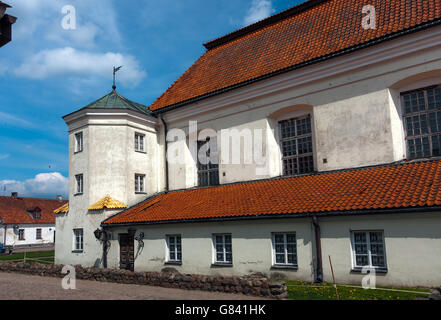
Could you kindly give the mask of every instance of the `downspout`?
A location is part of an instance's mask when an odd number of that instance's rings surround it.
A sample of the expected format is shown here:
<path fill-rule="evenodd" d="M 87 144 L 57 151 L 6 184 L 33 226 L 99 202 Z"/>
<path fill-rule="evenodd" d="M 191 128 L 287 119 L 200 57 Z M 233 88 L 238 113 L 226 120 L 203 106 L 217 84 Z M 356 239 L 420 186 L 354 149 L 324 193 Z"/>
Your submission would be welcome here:
<path fill-rule="evenodd" d="M 4 246 L 8 245 L 6 243 L 7 236 L 6 238 L 7 229 L 7 225 L 5 222 L 4 227 Z"/>
<path fill-rule="evenodd" d="M 108 243 L 107 231 L 103 226 L 103 257 L 102 261 L 103 265 L 103 268 L 107 268 L 107 261 Z"/>
<path fill-rule="evenodd" d="M 160 115 L 160 119 L 163 125 L 164 129 L 164 153 L 165 177 L 165 192 L 166 194 L 169 190 L 169 170 L 167 158 L 168 147 L 167 140 L 167 131 L 168 131 L 166 122 L 164 120 L 162 114 Z"/>
<path fill-rule="evenodd" d="M 320 225 L 319 225 L 317 216 L 313 216 L 312 220 L 314 228 L 315 235 L 316 255 L 317 259 L 316 263 L 315 282 L 318 283 L 322 283 L 323 281 L 322 257 L 321 242 L 321 238 Z"/>

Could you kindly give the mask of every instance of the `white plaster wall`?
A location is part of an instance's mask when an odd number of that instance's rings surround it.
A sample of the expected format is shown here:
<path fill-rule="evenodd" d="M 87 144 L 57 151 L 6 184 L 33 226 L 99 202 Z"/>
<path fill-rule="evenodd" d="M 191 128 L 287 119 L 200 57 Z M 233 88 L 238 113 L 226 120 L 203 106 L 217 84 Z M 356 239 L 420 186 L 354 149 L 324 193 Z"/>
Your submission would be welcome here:
<path fill-rule="evenodd" d="M 6 245 L 9 246 L 32 245 L 49 244 L 54 242 L 54 238 L 55 226 L 48 224 L 39 225 L 33 224 L 20 224 L 18 229 L 24 229 L 25 234 L 24 236 L 25 240 L 19 240 L 18 230 L 15 232 L 12 225 L 8 225 L 6 232 Z M 36 230 L 41 228 L 42 232 L 42 239 L 36 239 Z M 3 243 L 3 237 L 0 243 Z M 4 237 L 4 234 L 1 235 Z"/>
<path fill-rule="evenodd" d="M 304 219 L 286 219 L 259 221 L 247 221 L 175 224 L 147 226 L 137 226 L 137 235 L 141 230 L 145 235 L 144 246 L 142 250 L 137 246 L 139 242 L 135 241 L 135 271 L 159 271 L 165 267 L 166 251 L 166 235 L 182 234 L 182 266 L 171 266 L 183 273 L 212 274 L 220 274 L 229 275 L 238 274 L 243 275 L 255 272 L 272 273 L 283 273 L 293 279 L 313 279 L 313 257 L 311 240 L 313 235 L 311 219 Z M 298 262 L 298 271 L 286 271 L 286 269 L 272 269 L 272 243 L 271 236 L 272 232 L 295 232 L 297 238 Z M 212 266 L 213 258 L 212 235 L 216 233 L 232 233 L 233 263 L 234 267 L 222 267 Z M 113 268 L 119 268 L 119 250 L 118 233 L 127 233 L 127 228 L 111 228 L 112 239 L 108 257 L 108 267 Z"/>
<path fill-rule="evenodd" d="M 144 226 L 137 226 L 137 234 L 141 231 L 145 233 L 145 247 L 139 251 L 138 244 L 135 240 L 135 271 L 159 271 L 166 266 L 166 235 L 182 234 L 182 266 L 171 266 L 183 273 L 241 275 L 257 272 L 268 274 L 279 273 L 292 280 L 314 281 L 315 249 L 313 227 L 310 218 L 283 219 L 227 222 L 193 223 Z M 322 236 L 322 257 L 325 282 L 332 282 L 328 255 L 332 257 L 335 276 L 338 283 L 347 283 L 361 285 L 362 273 L 352 273 L 350 231 L 355 230 L 380 230 L 384 232 L 388 272 L 377 276 L 377 285 L 390 286 L 435 286 L 441 283 L 439 272 L 441 265 L 441 213 L 415 213 L 344 217 L 327 217 L 319 218 Z M 271 236 L 272 232 L 295 232 L 297 236 L 298 270 L 281 270 L 272 268 L 272 257 Z M 213 260 L 212 233 L 231 233 L 233 248 L 233 267 L 211 267 Z M 112 228 L 112 239 L 108 259 L 110 268 L 119 268 L 119 252 L 118 233 L 127 233 L 127 228 Z"/>
<path fill-rule="evenodd" d="M 82 264 L 86 266 L 100 266 L 102 262 L 102 244 L 95 237 L 93 233 L 105 218 L 121 210 L 112 210 L 105 212 L 88 211 L 88 207 L 103 198 L 108 194 L 113 198 L 131 206 L 143 200 L 150 194 L 158 192 L 158 173 L 156 166 L 159 150 L 156 134 L 156 129 L 146 120 L 139 118 L 139 114 L 115 114 L 110 111 L 106 113 L 94 111 L 76 119 L 67 120 L 69 125 L 69 183 L 70 187 L 69 202 L 69 213 L 57 215 L 56 222 L 58 228 L 56 243 L 56 262 L 66 264 Z M 134 173 L 146 174 L 146 194 L 135 194 L 134 185 Z M 83 229 L 84 245 L 83 253 L 72 252 L 74 247 L 74 229 Z M 135 131 L 146 135 L 145 145 L 146 153 L 140 153 L 134 151 L 134 139 Z M 74 139 L 75 133 L 83 131 L 83 152 L 74 153 Z M 83 174 L 84 184 L 84 193 L 77 196 L 75 174 Z"/>
<path fill-rule="evenodd" d="M 228 129 L 273 129 L 274 133 L 268 132 L 269 163 L 267 173 L 262 175 L 258 165 L 220 165 L 219 172 L 221 183 L 225 183 L 258 179 L 281 175 L 281 157 L 278 145 L 278 120 L 272 116 L 278 113 L 283 118 L 283 110 L 292 111 L 303 110 L 305 105 L 311 106 L 314 130 L 315 167 L 319 171 L 324 171 L 383 164 L 401 160 L 406 158 L 405 139 L 401 116 L 401 103 L 398 94 L 408 89 L 403 85 L 396 85 L 406 79 L 414 78 L 414 89 L 440 83 L 441 58 L 441 46 L 436 46 L 428 50 L 421 51 L 364 67 L 356 68 L 349 72 L 319 79 L 313 82 L 292 87 L 259 97 L 259 90 L 274 81 L 281 81 L 288 75 L 282 75 L 227 93 L 214 97 L 168 112 L 164 117 L 169 123 L 169 129 L 178 128 L 183 129 L 188 135 L 188 121 L 197 121 L 199 130 L 210 128 L 215 130 Z M 191 177 L 195 171 L 195 163 L 193 157 L 185 157 L 185 164 L 170 164 L 170 189 L 178 189 L 196 186 L 197 180 Z M 245 91 L 248 93 L 242 102 L 234 102 L 234 97 Z M 332 62 L 327 61 L 314 66 L 303 68 L 304 72 Z M 355 53 L 345 57 L 334 59 L 334 63 L 362 53 Z M 180 142 L 185 154 L 189 152 L 188 145 Z M 221 143 L 219 139 L 218 146 L 221 150 Z"/>
<path fill-rule="evenodd" d="M 322 236 L 322 252 L 323 258 L 324 280 L 332 283 L 332 278 L 328 256 L 331 256 L 333 264 L 336 281 L 340 283 L 352 283 L 360 285 L 364 275 L 351 272 L 352 268 L 350 234 L 351 230 L 379 230 L 384 232 L 386 256 L 388 272 L 384 274 L 377 274 L 377 285 L 390 286 L 425 286 L 430 287 L 439 285 L 441 281 L 441 276 L 439 272 L 441 265 L 441 213 L 413 213 L 366 216 L 319 218 Z"/>

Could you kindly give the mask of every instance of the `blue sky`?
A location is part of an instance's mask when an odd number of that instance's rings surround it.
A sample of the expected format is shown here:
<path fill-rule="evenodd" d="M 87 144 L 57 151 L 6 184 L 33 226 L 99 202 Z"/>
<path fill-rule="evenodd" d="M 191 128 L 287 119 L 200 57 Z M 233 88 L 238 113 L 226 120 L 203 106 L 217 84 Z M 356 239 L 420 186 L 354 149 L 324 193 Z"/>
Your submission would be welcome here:
<path fill-rule="evenodd" d="M 181 0 L 128 0 L 124 1 L 100 0 L 3 0 L 14 7 L 7 12 L 19 18 L 13 28 L 13 41 L 0 49 L 0 195 L 9 195 L 11 191 L 18 191 L 22 196 L 51 197 L 60 194 L 67 198 L 68 155 L 67 142 L 67 127 L 61 117 L 108 93 L 111 89 L 112 65 L 124 65 L 118 75 L 118 91 L 129 99 L 149 105 L 205 51 L 202 43 L 228 33 L 267 16 L 299 4 L 303 0 Z M 76 15 L 76 28 L 72 30 L 63 30 L 62 21 L 66 14 L 62 14 L 62 8 L 66 5 L 74 6 Z"/>

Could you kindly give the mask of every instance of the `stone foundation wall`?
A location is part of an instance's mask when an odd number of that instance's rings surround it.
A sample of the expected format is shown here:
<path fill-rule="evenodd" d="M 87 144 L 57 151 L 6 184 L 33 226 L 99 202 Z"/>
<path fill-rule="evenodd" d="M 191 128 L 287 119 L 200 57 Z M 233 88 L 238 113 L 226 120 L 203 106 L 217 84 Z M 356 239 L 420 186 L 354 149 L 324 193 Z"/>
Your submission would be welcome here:
<path fill-rule="evenodd" d="M 256 275 L 252 275 L 243 277 L 231 276 L 211 276 L 191 274 L 181 274 L 176 270 L 172 268 L 165 268 L 160 272 L 135 272 L 124 270 L 93 268 L 88 268 L 77 265 L 75 267 L 76 279 L 113 282 L 117 283 L 145 285 L 192 290 L 196 290 L 213 291 L 231 293 L 239 293 L 247 295 L 268 297 L 282 299 L 287 298 L 287 288 L 285 283 L 272 281 L 267 278 Z M 0 262 L 0 272 L 13 272 L 34 275 L 63 278 L 66 274 L 62 274 L 63 265 L 31 263 L 22 263 Z"/>

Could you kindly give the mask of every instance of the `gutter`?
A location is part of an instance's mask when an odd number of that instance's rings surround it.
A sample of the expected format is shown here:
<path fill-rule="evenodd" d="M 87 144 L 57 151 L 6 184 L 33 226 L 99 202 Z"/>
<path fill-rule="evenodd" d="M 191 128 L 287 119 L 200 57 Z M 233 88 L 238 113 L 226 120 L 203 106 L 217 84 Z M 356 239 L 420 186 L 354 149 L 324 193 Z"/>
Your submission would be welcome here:
<path fill-rule="evenodd" d="M 361 210 L 337 211 L 332 212 L 312 213 L 271 214 L 247 216 L 225 217 L 206 218 L 196 219 L 165 220 L 157 221 L 147 221 L 123 223 L 119 223 L 111 224 L 104 222 L 127 211 L 122 212 L 105 220 L 101 224 L 101 226 L 112 227 L 139 225 L 156 225 L 171 224 L 190 223 L 213 222 L 238 221 L 251 220 L 281 219 L 292 218 L 323 217 L 339 216 L 343 217 L 350 216 L 363 216 L 381 214 L 417 213 L 422 212 L 428 213 L 431 212 L 441 212 L 441 206 L 435 206 L 431 207 L 417 207 L 399 208 L 383 209 Z"/>
<path fill-rule="evenodd" d="M 319 225 L 317 216 L 313 216 L 312 220 L 314 228 L 315 238 L 315 249 L 317 260 L 316 260 L 315 281 L 317 283 L 322 283 L 323 281 L 323 275 L 322 260 L 321 239 L 321 234 L 320 225 Z"/>
<path fill-rule="evenodd" d="M 164 156 L 165 176 L 165 193 L 168 193 L 169 189 L 169 170 L 167 158 L 168 149 L 167 136 L 168 128 L 167 130 L 167 125 L 163 118 L 162 113 L 159 117 L 163 125 L 164 129 Z"/>

